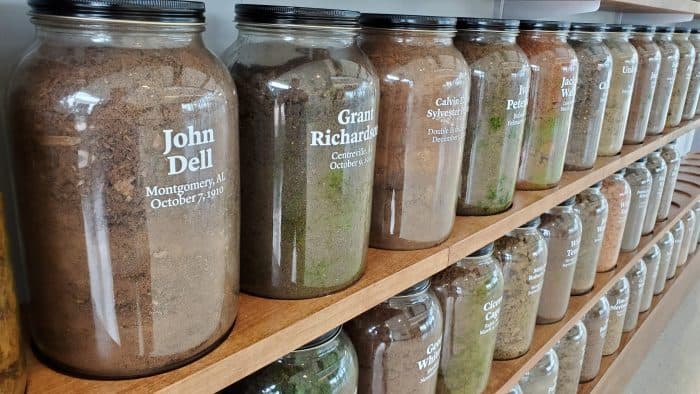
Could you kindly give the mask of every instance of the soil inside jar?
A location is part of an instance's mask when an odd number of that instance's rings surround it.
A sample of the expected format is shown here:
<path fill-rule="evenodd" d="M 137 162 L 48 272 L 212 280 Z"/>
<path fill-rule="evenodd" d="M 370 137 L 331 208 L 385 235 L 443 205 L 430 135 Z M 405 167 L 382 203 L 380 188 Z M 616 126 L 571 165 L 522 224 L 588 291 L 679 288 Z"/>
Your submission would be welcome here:
<path fill-rule="evenodd" d="M 679 50 L 677 46 L 671 42 L 670 37 L 666 38 L 658 38 L 666 36 L 657 34 L 655 41 L 659 48 L 661 53 L 661 59 L 657 83 L 651 108 L 651 112 L 647 129 L 647 135 L 656 135 L 661 133 L 665 127 L 668 113 L 673 94 L 673 88 L 677 73 L 679 62 Z"/>
<path fill-rule="evenodd" d="M 605 339 L 607 333 L 610 308 L 608 301 L 603 297 L 586 315 L 583 320 L 586 327 L 587 337 L 583 364 L 580 378 L 580 382 L 587 382 L 595 378 L 599 371 Z"/>
<path fill-rule="evenodd" d="M 597 272 L 605 272 L 611 270 L 616 266 L 619 255 L 625 227 L 628 215 L 631 198 L 631 188 L 622 175 L 616 174 L 604 179 L 601 190 L 603 194 L 608 202 L 608 215 L 599 257 Z"/>
<path fill-rule="evenodd" d="M 598 189 L 588 189 L 577 195 L 577 202 L 575 207 L 581 220 L 582 226 L 582 230 L 581 241 L 571 291 L 571 295 L 578 295 L 583 294 L 591 290 L 595 281 L 595 277 L 608 217 L 608 204 L 606 199 Z"/>
<path fill-rule="evenodd" d="M 579 379 L 583 362 L 586 345 L 586 335 L 585 325 L 579 321 L 575 326 L 571 328 L 563 338 L 558 341 L 554 348 L 558 356 L 559 366 L 556 389 L 558 393 L 566 394 L 569 393 L 574 393 L 578 390 Z"/>
<path fill-rule="evenodd" d="M 636 328 L 646 277 L 646 266 L 643 261 L 640 260 L 626 275 L 630 285 L 630 293 L 627 310 L 625 314 L 625 319 L 622 331 L 627 332 Z"/>
<path fill-rule="evenodd" d="M 632 95 L 632 102 L 630 106 L 629 113 L 624 140 L 624 144 L 637 144 L 642 142 L 645 138 L 658 78 L 661 59 L 661 55 L 658 47 L 652 40 L 644 38 L 645 34 L 638 35 L 633 33 L 629 41 L 635 48 L 638 54 L 639 62 Z"/>
<path fill-rule="evenodd" d="M 608 327 L 603 348 L 603 355 L 609 355 L 614 353 L 619 347 L 622 335 L 630 294 L 630 287 L 627 279 L 623 276 L 607 294 L 610 305 L 610 311 L 608 323 Z"/>
<path fill-rule="evenodd" d="M 667 167 L 663 158 L 661 157 L 659 152 L 654 152 L 647 156 L 647 161 L 646 165 L 651 175 L 652 180 L 650 193 L 642 229 L 642 234 L 646 235 L 652 232 L 656 223 L 662 198 L 667 175 Z"/>

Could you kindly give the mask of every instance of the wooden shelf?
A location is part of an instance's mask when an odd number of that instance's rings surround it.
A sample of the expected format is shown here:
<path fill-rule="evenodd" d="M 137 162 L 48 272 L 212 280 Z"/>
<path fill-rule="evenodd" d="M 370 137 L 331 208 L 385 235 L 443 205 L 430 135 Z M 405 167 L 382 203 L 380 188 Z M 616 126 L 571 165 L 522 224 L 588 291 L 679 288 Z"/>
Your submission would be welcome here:
<path fill-rule="evenodd" d="M 642 13 L 675 13 L 700 14 L 700 3 L 692 0 L 601 0 L 600 10 L 604 10 L 621 12 Z"/>
<path fill-rule="evenodd" d="M 513 208 L 503 214 L 485 217 L 457 217 L 452 235 L 446 242 L 434 248 L 418 251 L 400 252 L 369 249 L 366 272 L 360 281 L 344 291 L 328 296 L 309 300 L 291 301 L 265 299 L 243 294 L 235 327 L 226 340 L 209 354 L 190 364 L 169 372 L 146 378 L 115 381 L 105 381 L 77 378 L 57 372 L 30 356 L 28 393 L 71 392 L 113 393 L 118 392 L 164 392 L 209 393 L 217 391 L 244 377 L 333 328 L 349 320 L 419 281 L 429 277 L 484 245 L 497 239 L 512 229 L 541 214 L 553 206 L 671 141 L 700 126 L 700 119 L 695 119 L 658 136 L 648 138 L 644 144 L 624 147 L 619 156 L 598 159 L 593 170 L 578 172 L 565 172 L 560 185 L 552 190 L 516 193 Z M 562 331 L 554 329 L 562 324 L 545 327 L 547 333 Z M 532 355 L 541 350 L 541 344 L 533 347 Z M 582 309 L 589 301 L 575 301 L 584 303 L 578 306 Z M 545 332 L 541 328 L 538 333 L 541 338 Z M 502 379 L 503 384 L 509 382 L 514 379 Z M 525 367 L 520 366 L 511 376 Z M 619 276 L 616 270 L 610 275 Z"/>

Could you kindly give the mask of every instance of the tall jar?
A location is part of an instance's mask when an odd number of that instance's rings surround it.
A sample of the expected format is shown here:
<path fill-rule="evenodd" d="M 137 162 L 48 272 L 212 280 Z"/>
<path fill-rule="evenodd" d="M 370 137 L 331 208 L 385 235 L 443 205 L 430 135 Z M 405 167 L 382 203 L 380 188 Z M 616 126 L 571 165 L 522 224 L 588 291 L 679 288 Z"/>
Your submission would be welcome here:
<path fill-rule="evenodd" d="M 184 364 L 213 348 L 231 330 L 238 308 L 239 270 L 239 156 L 236 89 L 224 65 L 203 45 L 204 3 L 179 1 L 152 3 L 131 1 L 128 7 L 111 7 L 108 1 L 75 2 L 32 0 L 30 6 L 37 39 L 23 57 L 10 83 L 10 130 L 14 131 L 14 153 L 20 218 L 31 296 L 29 309 L 31 333 L 37 350 L 60 367 L 82 375 L 107 378 L 124 378 L 154 374 Z"/>
<path fill-rule="evenodd" d="M 512 204 L 518 167 L 518 161 L 512 159 L 520 156 L 530 81 L 530 69 L 527 57 L 516 43 L 519 22 L 515 20 L 459 18 L 457 23 L 458 33 L 455 39 L 455 45 L 464 56 L 471 69 L 471 84 L 467 127 L 457 203 L 457 214 L 462 215 L 487 215 L 499 213 L 508 209 Z"/>
<path fill-rule="evenodd" d="M 673 278 L 675 276 L 680 258 L 680 254 L 683 240 L 685 233 L 685 226 L 683 220 L 679 220 L 672 227 L 670 231 L 674 239 L 674 243 L 672 255 L 669 266 L 667 274 L 667 280 Z"/>
<path fill-rule="evenodd" d="M 630 287 L 630 293 L 627 310 L 625 314 L 625 319 L 623 327 L 623 332 L 628 332 L 634 330 L 637 325 L 639 312 L 645 284 L 646 276 L 646 265 L 643 260 L 639 260 L 626 274 Z"/>
<path fill-rule="evenodd" d="M 602 129 L 612 72 L 613 60 L 611 53 L 603 42 L 603 32 L 607 29 L 604 24 L 575 23 L 571 25 L 568 42 L 574 50 L 579 62 L 578 77 L 572 123 L 570 129 L 565 160 L 565 170 L 585 170 L 593 167 L 597 154 Z"/>
<path fill-rule="evenodd" d="M 623 276 L 613 286 L 606 294 L 608 300 L 610 305 L 610 311 L 608 323 L 608 327 L 604 342 L 603 351 L 604 356 L 613 354 L 619 347 L 621 339 L 630 296 L 630 284 L 627 278 Z"/>
<path fill-rule="evenodd" d="M 521 356 L 529 350 L 532 340 L 537 316 L 537 312 L 543 285 L 547 261 L 547 243 L 537 228 L 541 222 L 538 217 L 517 228 L 495 242 L 496 255 L 500 262 L 504 279 L 504 292 L 494 354 L 494 359 L 499 360 L 513 359 Z"/>
<path fill-rule="evenodd" d="M 621 251 L 631 251 L 637 248 L 641 237 L 643 224 L 648 206 L 652 183 L 652 177 L 646 166 L 646 158 L 642 158 L 626 168 L 625 179 L 629 185 L 631 190 L 631 197 L 628 216 L 625 226 L 621 247 Z"/>
<path fill-rule="evenodd" d="M 623 144 L 638 144 L 643 142 L 645 138 L 649 121 L 660 69 L 661 57 L 660 49 L 653 40 L 655 27 L 638 25 L 634 27 L 629 41 L 635 48 L 638 54 L 639 62 L 633 90 L 633 95 Z"/>
<path fill-rule="evenodd" d="M 468 65 L 453 43 L 456 19 L 439 17 L 379 14 L 362 14 L 361 21 L 360 47 L 369 57 L 379 77 L 381 92 L 379 112 L 379 126 L 381 131 L 378 135 L 372 201 L 372 221 L 370 233 L 370 245 L 381 249 L 408 250 L 427 248 L 439 244 L 448 237 L 454 224 L 461 166 L 463 155 L 470 82 Z"/>
<path fill-rule="evenodd" d="M 15 288 L 14 279 L 9 250 L 10 247 L 5 225 L 4 205 L 2 193 L 0 193 L 0 315 L 2 319 L 0 326 L 0 367 L 0 392 L 10 394 L 24 394 L 27 382 L 27 374 L 20 322 L 21 318 Z"/>
<path fill-rule="evenodd" d="M 695 227 L 693 237 L 691 240 L 689 252 L 690 254 L 694 254 L 697 249 L 698 243 L 700 239 L 700 200 L 694 204 L 693 210 L 695 214 L 696 219 L 695 223 Z"/>
<path fill-rule="evenodd" d="M 585 326 L 582 321 L 579 321 L 555 344 L 554 349 L 558 357 L 559 365 L 556 388 L 556 393 L 565 394 L 576 393 L 578 389 L 579 379 L 582 367 L 586 344 L 587 335 Z"/>
<path fill-rule="evenodd" d="M 559 367 L 559 361 L 556 352 L 551 348 L 532 368 L 521 377 L 519 384 L 522 389 L 523 393 L 544 394 L 554 393 L 556 389 Z"/>
<path fill-rule="evenodd" d="M 340 326 L 298 349 L 286 355 L 230 387 L 223 392 L 234 394 L 286 393 L 307 393 L 356 394 L 358 390 L 358 358 L 352 343 Z"/>
<path fill-rule="evenodd" d="M 649 195 L 647 209 L 644 215 L 644 221 L 642 227 L 642 234 L 646 235 L 652 232 L 656 223 L 665 185 L 667 177 L 667 166 L 665 161 L 661 156 L 661 150 L 659 149 L 646 156 L 646 167 L 650 174 L 652 179 L 651 188 Z"/>
<path fill-rule="evenodd" d="M 531 84 L 534 88 L 529 91 L 528 109 L 525 124 L 524 139 L 520 162 L 516 187 L 520 190 L 536 190 L 552 188 L 558 184 L 562 175 L 575 98 L 578 74 L 578 62 L 575 52 L 566 42 L 569 23 L 563 22 L 522 21 L 517 42 L 529 58 L 531 69 Z"/>
<path fill-rule="evenodd" d="M 574 208 L 576 197 L 571 197 L 541 216 L 540 231 L 547 244 L 547 262 L 543 287 L 537 314 L 537 324 L 544 324 L 554 323 L 562 319 L 566 313 L 570 297 L 582 235 L 582 225 L 578 214 Z"/>
<path fill-rule="evenodd" d="M 618 154 L 622 147 L 633 95 L 633 91 L 639 58 L 634 46 L 629 41 L 630 33 L 633 27 L 629 25 L 618 25 L 607 25 L 608 29 L 606 33 L 604 42 L 612 56 L 611 80 L 598 150 L 598 156 L 613 156 Z"/>
<path fill-rule="evenodd" d="M 661 254 L 660 249 L 657 245 L 653 245 L 649 251 L 643 256 L 643 260 L 646 267 L 646 275 L 644 288 L 639 311 L 644 312 L 650 308 L 654 292 L 654 289 L 659 269 Z"/>
<path fill-rule="evenodd" d="M 581 240 L 571 291 L 571 295 L 579 295 L 589 292 L 593 287 L 608 217 L 608 203 L 606 198 L 601 191 L 602 182 L 598 182 L 576 196 L 576 201 L 575 208 L 581 220 L 582 226 L 582 233 Z"/>
<path fill-rule="evenodd" d="M 430 280 L 424 280 L 346 323 L 345 328 L 357 351 L 359 359 L 359 384 L 357 392 L 371 394 L 401 394 L 409 392 L 420 394 L 433 394 L 436 389 L 443 331 L 443 317 L 438 299 L 430 288 Z"/>
<path fill-rule="evenodd" d="M 619 254 L 629 210 L 631 198 L 631 189 L 624 177 L 626 171 L 622 169 L 603 180 L 601 191 L 605 197 L 608 203 L 608 216 L 602 242 L 600 255 L 598 260 L 597 269 L 598 272 L 605 272 L 613 269 L 616 265 Z"/>
<path fill-rule="evenodd" d="M 485 388 L 488 381 L 496 338 L 503 292 L 503 277 L 497 261 L 492 255 L 493 244 L 489 244 L 443 271 L 432 278 L 432 286 L 442 308 L 444 319 L 444 325 L 442 351 L 438 376 L 437 393 L 481 393 Z"/>
<path fill-rule="evenodd" d="M 582 382 L 587 382 L 594 379 L 599 372 L 605 338 L 607 333 L 609 314 L 610 316 L 610 304 L 604 295 L 585 315 L 583 321 L 586 328 L 587 336 L 586 347 L 583 364 L 579 381 Z"/>
<path fill-rule="evenodd" d="M 241 103 L 241 156 L 242 207 L 241 262 L 243 290 L 264 297 L 291 299 L 316 297 L 343 289 L 359 279 L 364 270 L 368 242 L 374 150 L 377 133 L 378 83 L 368 59 L 355 43 L 359 14 L 350 11 L 250 5 L 238 4 L 236 8 L 238 38 L 225 53 L 225 59 L 237 84 Z"/>
<path fill-rule="evenodd" d="M 675 140 L 662 147 L 661 155 L 665 162 L 667 167 L 667 173 L 657 218 L 657 221 L 662 221 L 667 219 L 668 217 L 677 180 L 680 167 L 681 156 L 676 144 Z"/>
<path fill-rule="evenodd" d="M 685 231 L 683 237 L 677 266 L 682 266 L 686 264 L 689 255 L 690 245 L 691 242 L 694 237 L 695 224 L 696 220 L 696 216 L 693 210 L 691 208 L 683 217 L 683 222 Z"/>
<path fill-rule="evenodd" d="M 660 259 L 659 268 L 654 287 L 653 294 L 657 295 L 662 293 L 665 287 L 668 271 L 673 254 L 674 240 L 673 235 L 667 231 L 657 243 L 660 250 Z"/>
<path fill-rule="evenodd" d="M 661 55 L 661 59 L 656 90 L 654 96 L 651 113 L 647 130 L 647 135 L 656 135 L 661 134 L 666 125 L 676 77 L 680 58 L 678 46 L 672 42 L 674 28 L 669 26 L 658 26 L 654 38 L 654 42 L 658 45 Z"/>
<path fill-rule="evenodd" d="M 686 27 L 675 27 L 672 40 L 679 50 L 679 59 L 677 75 L 674 83 L 667 121 L 667 126 L 675 127 L 679 125 L 683 116 L 691 79 L 692 79 L 696 53 L 694 45 L 689 40 L 690 28 Z"/>
<path fill-rule="evenodd" d="M 700 29 L 692 28 L 690 36 L 690 42 L 693 46 L 695 50 L 695 59 L 691 78 L 683 111 L 683 120 L 691 120 L 695 117 L 700 97 Z"/>

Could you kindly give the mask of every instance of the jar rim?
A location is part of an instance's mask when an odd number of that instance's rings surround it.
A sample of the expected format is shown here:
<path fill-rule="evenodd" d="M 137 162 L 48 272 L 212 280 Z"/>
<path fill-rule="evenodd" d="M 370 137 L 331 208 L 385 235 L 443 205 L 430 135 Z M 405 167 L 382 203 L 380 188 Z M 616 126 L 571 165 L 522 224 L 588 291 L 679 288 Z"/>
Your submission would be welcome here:
<path fill-rule="evenodd" d="M 457 29 L 462 30 L 497 31 L 514 32 L 519 31 L 520 21 L 515 19 L 503 19 L 481 18 L 471 18 L 461 17 L 457 19 Z"/>
<path fill-rule="evenodd" d="M 494 248 L 494 243 L 492 242 L 480 248 L 474 252 L 467 256 L 468 257 L 480 257 L 489 255 L 493 252 Z"/>
<path fill-rule="evenodd" d="M 425 30 L 454 31 L 457 23 L 457 18 L 440 16 L 413 15 L 397 14 L 367 13 L 362 13 L 359 19 L 360 25 L 364 27 L 388 29 L 415 30 Z"/>
<path fill-rule="evenodd" d="M 430 285 L 430 279 L 425 279 L 409 287 L 395 296 L 391 297 L 392 298 L 413 296 L 427 291 Z"/>
<path fill-rule="evenodd" d="M 572 23 L 569 30 L 572 32 L 585 32 L 598 33 L 608 31 L 609 29 L 607 25 L 599 23 Z"/>
<path fill-rule="evenodd" d="M 249 4 L 237 4 L 235 7 L 235 22 L 242 23 L 278 25 L 303 25 L 322 26 L 345 27 L 359 27 L 359 19 L 360 13 L 356 11 L 324 8 L 281 6 Z"/>
<path fill-rule="evenodd" d="M 634 25 L 628 24 L 608 24 L 607 26 L 608 30 L 607 31 L 611 33 L 627 33 L 633 31 L 634 27 Z"/>
<path fill-rule="evenodd" d="M 567 31 L 570 26 L 570 22 L 560 21 L 554 21 L 532 20 L 520 20 L 520 30 L 541 31 Z"/>
<path fill-rule="evenodd" d="M 85 20 L 107 20 L 121 22 L 183 24 L 202 24 L 206 21 L 204 16 L 205 8 L 205 2 L 182 0 L 29 0 L 30 16 L 51 16 Z"/>
<path fill-rule="evenodd" d="M 341 331 L 342 327 L 343 326 L 339 326 L 325 333 L 304 345 L 296 350 L 294 351 L 304 351 L 319 347 L 333 340 L 338 337 Z"/>

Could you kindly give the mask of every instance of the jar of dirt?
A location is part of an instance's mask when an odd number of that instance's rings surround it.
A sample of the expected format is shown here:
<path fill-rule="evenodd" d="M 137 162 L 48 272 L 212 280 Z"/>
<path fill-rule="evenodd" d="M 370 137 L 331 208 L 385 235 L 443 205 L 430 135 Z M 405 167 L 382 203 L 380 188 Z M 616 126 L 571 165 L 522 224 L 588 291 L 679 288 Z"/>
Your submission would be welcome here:
<path fill-rule="evenodd" d="M 635 79 L 631 104 L 624 139 L 624 144 L 638 144 L 644 142 L 654 99 L 661 61 L 661 53 L 659 48 L 653 40 L 655 27 L 639 25 L 633 27 L 629 42 L 633 45 L 638 54 L 638 67 Z"/>
<path fill-rule="evenodd" d="M 660 50 L 661 56 L 657 85 L 654 95 L 651 112 L 647 129 L 647 135 L 656 135 L 661 134 L 666 125 L 675 82 L 680 58 L 679 49 L 677 45 L 672 42 L 674 27 L 668 26 L 657 26 L 654 41 L 658 46 Z"/>
<path fill-rule="evenodd" d="M 656 243 L 660 250 L 660 259 L 659 268 L 654 287 L 653 294 L 657 295 L 662 293 L 665 287 L 669 268 L 673 253 L 674 242 L 673 235 L 669 232 L 665 232 L 663 237 Z"/>
<path fill-rule="evenodd" d="M 690 83 L 693 76 L 696 54 L 695 46 L 689 41 L 690 31 L 689 27 L 676 26 L 674 30 L 672 41 L 679 48 L 679 59 L 677 75 L 674 83 L 667 121 L 667 127 L 673 127 L 678 126 L 682 119 L 684 112 Z"/>
<path fill-rule="evenodd" d="M 670 262 L 667 274 L 667 280 L 671 279 L 675 276 L 680 258 L 681 249 L 685 232 L 685 226 L 682 219 L 680 220 L 673 225 L 670 231 L 673 237 L 674 241 L 672 256 Z"/>
<path fill-rule="evenodd" d="M 625 321 L 623 327 L 623 332 L 628 332 L 634 330 L 637 325 L 639 312 L 645 284 L 646 276 L 646 265 L 643 260 L 640 260 L 631 268 L 625 276 L 628 280 L 630 288 L 630 293 L 627 310 L 625 314 Z"/>
<path fill-rule="evenodd" d="M 559 361 L 556 352 L 551 348 L 529 371 L 525 373 L 518 383 L 522 389 L 523 393 L 543 394 L 554 393 L 556 389 L 559 366 Z"/>
<path fill-rule="evenodd" d="M 576 393 L 578 389 L 579 379 L 583 364 L 587 335 L 585 326 L 582 321 L 579 321 L 555 344 L 554 349 L 557 355 L 559 363 L 559 367 L 556 388 L 556 393 L 565 394 Z"/>
<path fill-rule="evenodd" d="M 656 280 L 658 274 L 661 256 L 660 249 L 657 245 L 653 245 L 651 249 L 643 256 L 643 260 L 646 267 L 646 273 L 644 289 L 640 305 L 639 312 L 646 312 L 651 306 Z"/>
<path fill-rule="evenodd" d="M 683 111 L 683 120 L 692 120 L 696 114 L 700 97 L 700 29 L 692 28 L 690 35 L 690 42 L 693 46 L 695 51 L 695 59 L 687 95 Z"/>
<path fill-rule="evenodd" d="M 649 195 L 648 203 L 642 228 L 642 235 L 649 235 L 653 230 L 655 225 L 663 195 L 664 188 L 667 177 L 667 166 L 665 161 L 661 156 L 661 151 L 660 149 L 653 152 L 646 157 L 646 167 L 650 174 L 652 179 L 651 188 Z"/>
<path fill-rule="evenodd" d="M 668 217 L 672 201 L 673 192 L 674 192 L 680 167 L 681 156 L 676 144 L 675 140 L 662 147 L 661 155 L 665 162 L 667 169 L 666 178 L 657 217 L 657 221 L 665 221 Z"/>
<path fill-rule="evenodd" d="M 602 182 L 598 182 L 576 196 L 576 201 L 575 208 L 581 220 L 582 226 L 582 233 L 580 246 L 571 291 L 571 295 L 580 295 L 589 292 L 593 287 L 608 217 L 608 202 L 601 190 Z"/>
<path fill-rule="evenodd" d="M 685 231 L 684 233 L 678 260 L 677 266 L 681 266 L 686 265 L 689 254 L 690 249 L 690 245 L 694 237 L 696 218 L 695 212 L 691 208 L 683 217 L 683 222 Z"/>
<path fill-rule="evenodd" d="M 623 169 L 604 179 L 601 190 L 608 203 L 608 216 L 602 242 L 600 255 L 598 261 L 597 272 L 605 272 L 611 270 L 616 266 L 621 246 L 631 200 L 631 188 L 624 176 L 626 171 Z"/>
<path fill-rule="evenodd" d="M 579 381 L 582 383 L 593 380 L 599 372 L 605 338 L 607 333 L 609 314 L 610 316 L 610 304 L 604 295 L 585 315 L 583 321 L 585 325 L 587 334 L 586 347 L 583 364 Z"/>
<path fill-rule="evenodd" d="M 637 248 L 640 241 L 645 217 L 647 211 L 652 185 L 652 178 L 651 174 L 646 167 L 646 158 L 642 158 L 626 168 L 625 179 L 629 185 L 631 190 L 631 196 L 629 208 L 620 249 L 623 251 L 631 251 Z"/>
<path fill-rule="evenodd" d="M 610 305 L 610 311 L 607 331 L 603 348 L 603 356 L 612 355 L 619 347 L 623 331 L 630 295 L 630 284 L 627 278 L 623 276 L 613 286 L 606 294 L 608 300 Z"/>

